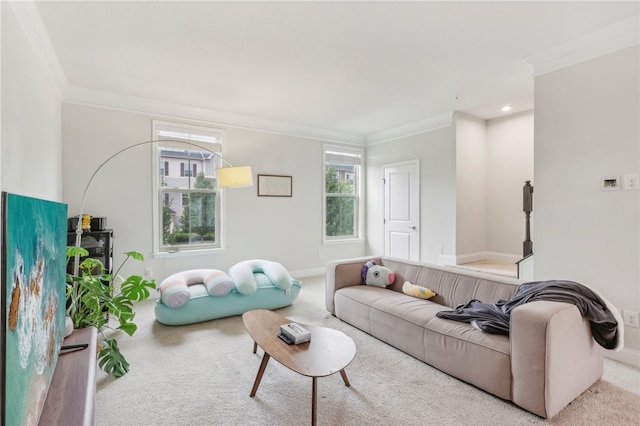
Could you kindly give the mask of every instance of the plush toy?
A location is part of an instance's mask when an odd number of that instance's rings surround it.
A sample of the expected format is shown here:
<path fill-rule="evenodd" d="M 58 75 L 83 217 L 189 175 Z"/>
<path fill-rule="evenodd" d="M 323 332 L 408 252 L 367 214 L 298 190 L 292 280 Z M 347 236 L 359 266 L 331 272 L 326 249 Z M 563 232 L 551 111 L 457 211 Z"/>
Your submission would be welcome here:
<path fill-rule="evenodd" d="M 438 294 L 429 289 L 429 288 L 413 284 L 409 281 L 405 281 L 402 289 L 405 294 L 415 297 L 424 299 L 428 299 Z"/>
<path fill-rule="evenodd" d="M 393 272 L 388 268 L 378 265 L 373 260 L 365 263 L 365 264 L 362 270 L 362 275 L 363 281 L 366 285 L 370 285 L 380 287 L 385 287 L 392 284 L 395 280 L 395 276 Z"/>

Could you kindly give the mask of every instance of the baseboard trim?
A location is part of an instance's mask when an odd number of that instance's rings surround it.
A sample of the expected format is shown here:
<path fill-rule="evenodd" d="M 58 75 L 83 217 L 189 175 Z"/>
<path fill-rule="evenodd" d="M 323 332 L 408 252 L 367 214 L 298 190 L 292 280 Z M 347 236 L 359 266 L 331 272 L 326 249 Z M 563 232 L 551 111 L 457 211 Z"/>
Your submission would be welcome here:
<path fill-rule="evenodd" d="M 513 254 L 502 253 L 486 251 L 479 252 L 466 254 L 455 256 L 455 263 L 456 265 L 483 260 L 489 260 L 508 263 L 515 263 L 523 258 L 522 256 Z"/>
<path fill-rule="evenodd" d="M 627 364 L 632 366 L 636 368 L 640 368 L 640 351 L 632 349 L 624 348 L 617 352 L 610 351 L 606 351 L 603 355 L 607 358 Z"/>
<path fill-rule="evenodd" d="M 326 267 L 316 267 L 318 268 L 313 268 L 297 270 L 289 272 L 292 277 L 297 278 L 301 278 L 317 276 L 326 274 Z"/>
<path fill-rule="evenodd" d="M 455 266 L 457 263 L 456 256 L 450 255 L 445 255 L 439 254 L 437 258 L 437 263 L 438 265 L 447 266 Z"/>

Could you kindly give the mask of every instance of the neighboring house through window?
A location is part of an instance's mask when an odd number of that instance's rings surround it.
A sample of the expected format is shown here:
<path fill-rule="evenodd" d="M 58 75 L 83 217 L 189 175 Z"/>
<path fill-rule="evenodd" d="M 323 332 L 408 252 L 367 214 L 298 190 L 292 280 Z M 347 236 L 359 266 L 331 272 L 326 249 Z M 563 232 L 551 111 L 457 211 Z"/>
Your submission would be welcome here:
<path fill-rule="evenodd" d="M 325 184 L 324 193 L 324 232 L 325 240 L 339 240 L 360 238 L 362 209 L 361 202 L 361 173 L 362 151 L 332 146 L 324 146 L 324 180 Z"/>
<path fill-rule="evenodd" d="M 221 247 L 220 193 L 216 181 L 216 169 L 221 166 L 221 157 L 215 154 L 221 153 L 224 134 L 221 130 L 165 122 L 153 121 L 155 139 L 160 141 L 154 145 L 154 231 L 154 252 L 159 253 L 192 250 L 215 249 Z"/>

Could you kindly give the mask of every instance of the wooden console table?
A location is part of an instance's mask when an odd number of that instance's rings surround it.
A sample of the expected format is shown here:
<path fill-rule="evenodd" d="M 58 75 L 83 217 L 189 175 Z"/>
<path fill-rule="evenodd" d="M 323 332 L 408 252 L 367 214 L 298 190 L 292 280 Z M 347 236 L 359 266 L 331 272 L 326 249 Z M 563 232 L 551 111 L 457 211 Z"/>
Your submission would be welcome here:
<path fill-rule="evenodd" d="M 63 345 L 70 345 L 88 343 L 88 348 L 60 355 L 55 369 L 39 422 L 40 426 L 51 425 L 67 425 L 90 426 L 95 424 L 96 363 L 97 359 L 96 345 L 97 341 L 97 330 L 92 327 L 74 330 L 64 341 Z"/>

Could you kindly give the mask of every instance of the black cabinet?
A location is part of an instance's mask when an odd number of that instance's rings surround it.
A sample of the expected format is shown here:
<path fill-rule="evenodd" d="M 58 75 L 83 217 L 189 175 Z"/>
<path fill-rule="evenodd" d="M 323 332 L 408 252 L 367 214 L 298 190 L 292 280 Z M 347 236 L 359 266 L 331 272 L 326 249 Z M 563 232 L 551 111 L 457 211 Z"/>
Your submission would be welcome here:
<path fill-rule="evenodd" d="M 88 257 L 93 258 L 101 261 L 105 267 L 105 273 L 112 274 L 113 270 L 113 229 L 107 229 L 100 231 L 84 231 L 81 236 L 81 242 L 80 246 L 90 252 Z M 76 246 L 76 232 L 68 232 L 68 237 L 67 246 Z M 69 263 L 68 272 L 73 272 L 73 264 L 74 260 L 72 259 Z"/>

